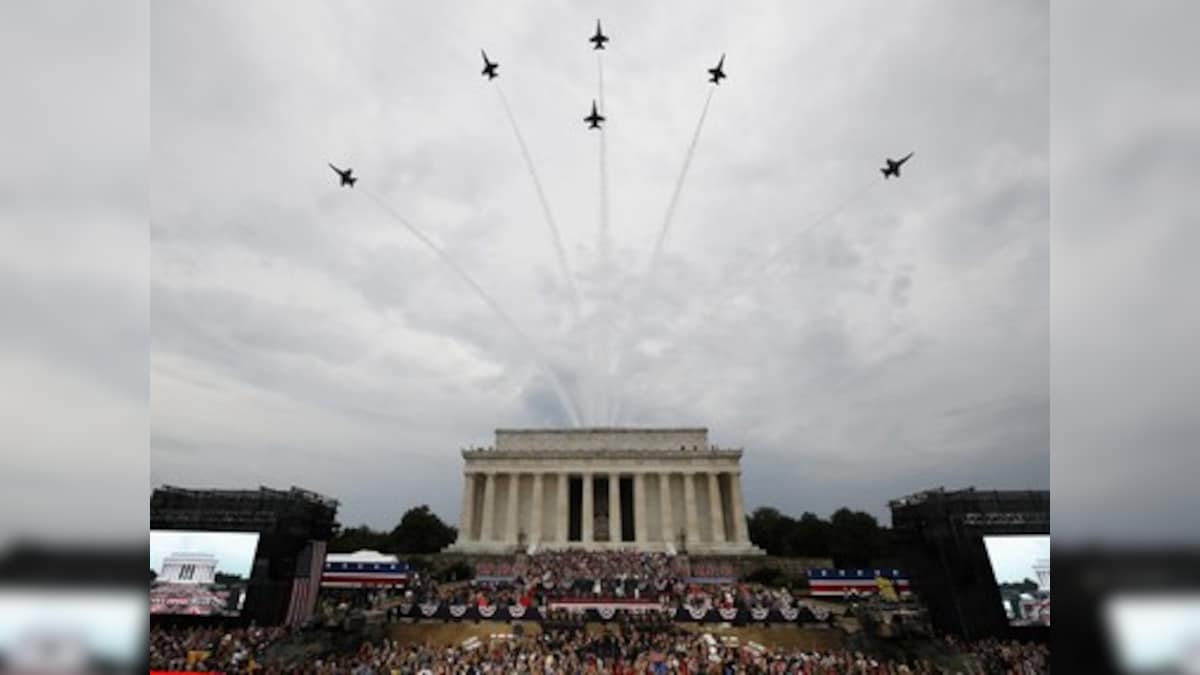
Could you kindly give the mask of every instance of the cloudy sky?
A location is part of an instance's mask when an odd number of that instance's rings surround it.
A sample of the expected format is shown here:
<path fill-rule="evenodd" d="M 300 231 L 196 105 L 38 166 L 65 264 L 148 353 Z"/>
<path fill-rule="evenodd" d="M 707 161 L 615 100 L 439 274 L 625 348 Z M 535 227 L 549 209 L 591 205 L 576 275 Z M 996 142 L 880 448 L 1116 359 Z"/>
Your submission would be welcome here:
<path fill-rule="evenodd" d="M 345 519 L 389 526 L 407 505 L 426 500 L 449 518 L 457 511 L 458 446 L 487 442 L 494 426 L 556 424 L 567 418 L 540 366 L 470 289 L 361 192 L 367 186 L 434 238 L 542 342 L 542 354 L 599 400 L 596 370 L 571 363 L 583 352 L 569 302 L 535 193 L 493 88 L 478 76 L 477 47 L 489 48 L 542 178 L 591 317 L 603 298 L 625 298 L 625 309 L 596 323 L 620 328 L 624 424 L 708 424 L 719 443 L 745 446 L 749 502 L 824 513 L 845 502 L 879 513 L 887 498 L 932 485 L 1044 486 L 1047 472 L 1046 294 L 1054 307 L 1051 395 L 1055 537 L 1160 540 L 1195 535 L 1200 314 L 1192 253 L 1200 244 L 1194 185 L 1200 146 L 1194 3 L 1054 2 L 1049 23 L 1037 3 L 962 8 L 957 2 L 891 6 L 843 3 L 838 16 L 661 9 L 605 8 L 612 256 L 601 270 L 597 248 L 597 136 L 578 133 L 595 87 L 595 59 L 584 40 L 600 10 L 511 7 L 496 17 L 446 7 L 424 16 L 381 16 L 369 5 L 335 11 L 257 3 L 230 17 L 187 3 L 49 1 L 0 5 L 0 78 L 6 83 L 0 170 L 0 413 L 6 462 L 0 476 L 0 541 L 19 533 L 56 537 L 144 536 L 150 485 L 304 485 L 341 497 Z M 715 93 L 651 294 L 628 279 L 644 269 L 705 96 L 704 70 L 724 50 L 730 76 Z M 880 158 L 917 150 L 901 181 L 875 181 Z M 347 162 L 365 177 L 353 193 L 332 185 L 324 161 Z M 786 263 L 748 286 L 739 281 L 773 257 Z M 1047 162 L 1053 195 L 1052 238 L 1045 233 Z M 1053 144 L 1046 149 L 1047 88 Z"/>
<path fill-rule="evenodd" d="M 1093 2 L 1073 0 L 1055 4 L 1052 91 L 1053 276 L 1052 280 L 1053 330 L 1053 526 L 1056 540 L 1123 539 L 1145 542 L 1197 541 L 1200 498 L 1196 478 L 1200 473 L 1200 357 L 1200 310 L 1195 253 L 1200 247 L 1200 201 L 1193 196 L 1200 171 L 1200 93 L 1191 64 L 1200 59 L 1200 47 L 1191 28 L 1200 20 L 1200 6 L 1183 0 L 1158 3 L 1150 13 L 1139 2 L 1114 2 L 1098 13 Z"/>
<path fill-rule="evenodd" d="M 587 42 L 599 10 L 588 3 L 471 8 L 465 4 L 173 2 L 155 5 L 151 14 L 151 483 L 196 486 L 300 485 L 341 499 L 341 521 L 391 527 L 408 506 L 426 502 L 447 519 L 457 518 L 462 445 L 489 443 L 495 427 L 621 424 L 710 427 L 714 443 L 747 448 L 743 462 L 748 505 L 827 514 L 845 504 L 887 518 L 887 499 L 936 487 L 1049 488 L 1048 12 L 1037 2 L 969 6 L 947 3 L 766 4 L 750 15 L 727 5 L 606 5 L 602 17 L 611 41 L 603 57 L 609 237 L 600 237 L 600 136 L 581 122 L 598 90 L 598 59 Z M 496 84 L 503 88 L 543 186 L 581 302 L 577 309 Z M 644 275 L 702 107 L 713 96 L 654 276 Z M 523 338 L 395 215 L 429 235 L 519 327 Z M 899 181 L 882 181 L 881 160 L 916 151 Z M 326 161 L 356 169 L 357 189 L 340 189 Z M 713 92 L 705 73 L 723 52 L 729 77 Z M 480 47 L 501 65 L 495 84 L 480 77 Z"/>
<path fill-rule="evenodd" d="M 984 537 L 984 542 L 995 578 L 998 583 L 1019 583 L 1026 579 L 1037 580 L 1033 565 L 1039 560 L 1050 560 L 1050 538 L 1045 535 L 1008 535 Z"/>
<path fill-rule="evenodd" d="M 0 79 L 5 88 L 0 139 L 5 161 L 0 162 L 0 384 L 0 543 L 10 536 L 107 540 L 144 534 L 148 502 L 148 264 L 145 175 L 148 155 L 148 13 L 135 3 L 6 3 L 0 6 Z"/>

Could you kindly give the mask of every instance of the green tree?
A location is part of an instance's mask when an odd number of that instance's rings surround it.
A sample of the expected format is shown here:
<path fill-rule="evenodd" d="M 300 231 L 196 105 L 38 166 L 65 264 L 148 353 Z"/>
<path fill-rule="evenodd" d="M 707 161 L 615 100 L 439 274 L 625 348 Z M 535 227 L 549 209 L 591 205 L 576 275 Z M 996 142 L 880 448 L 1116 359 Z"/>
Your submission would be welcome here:
<path fill-rule="evenodd" d="M 422 554 L 436 553 L 455 541 L 457 534 L 457 529 L 443 522 L 428 506 L 423 504 L 406 512 L 399 523 L 388 536 L 389 552 L 395 553 Z"/>
<path fill-rule="evenodd" d="M 332 553 L 350 553 L 361 549 L 381 550 L 387 545 L 387 534 L 373 530 L 364 524 L 357 527 L 342 529 L 336 533 L 328 545 L 328 551 Z"/>
<path fill-rule="evenodd" d="M 792 544 L 791 548 L 794 555 L 802 556 L 821 557 L 829 556 L 830 550 L 831 523 L 810 512 L 805 512 L 792 528 L 791 535 Z"/>
<path fill-rule="evenodd" d="M 881 552 L 882 536 L 878 523 L 874 517 L 867 513 L 843 507 L 834 513 L 830 520 L 830 554 L 836 565 L 845 567 L 870 566 Z"/>
<path fill-rule="evenodd" d="M 760 507 L 753 512 L 748 521 L 748 533 L 752 543 L 761 548 L 771 555 L 786 556 L 791 554 L 790 545 L 793 539 L 792 534 L 794 527 L 794 521 L 789 517 L 780 513 L 777 509 L 769 507 Z"/>

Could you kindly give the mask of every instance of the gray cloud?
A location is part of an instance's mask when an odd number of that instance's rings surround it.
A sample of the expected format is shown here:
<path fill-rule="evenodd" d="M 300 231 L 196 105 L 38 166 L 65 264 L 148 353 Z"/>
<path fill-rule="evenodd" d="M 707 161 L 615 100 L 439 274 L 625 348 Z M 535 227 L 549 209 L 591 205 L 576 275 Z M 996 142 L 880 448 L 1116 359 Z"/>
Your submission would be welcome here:
<path fill-rule="evenodd" d="M 136 3 L 112 3 L 103 7 L 87 3 L 51 2 L 0 6 L 0 77 L 5 83 L 4 123 L 0 128 L 5 160 L 0 167 L 0 405 L 5 466 L 0 483 L 0 545 L 12 537 L 103 540 L 143 538 L 149 495 L 147 483 L 148 317 L 145 164 L 147 156 L 147 12 Z"/>
<path fill-rule="evenodd" d="M 1188 82 L 1198 50 L 1188 26 L 1198 19 L 1194 4 L 1168 1 L 1148 15 L 1135 3 L 1115 3 L 1099 13 L 1088 3 L 1068 3 L 1055 11 L 1088 11 L 1087 32 L 1056 18 L 1053 74 L 1054 277 L 1053 355 L 1055 535 L 1061 539 L 1194 540 L 1197 499 L 1193 476 L 1199 474 L 1195 404 L 1200 392 L 1195 346 L 1200 340 L 1200 304 L 1196 301 L 1194 252 L 1200 244 L 1197 202 L 1187 197 L 1194 189 L 1200 135 L 1196 128 L 1200 94 Z M 1133 59 L 1113 54 L 1108 41 L 1118 35 Z"/>
<path fill-rule="evenodd" d="M 623 397 L 622 423 L 709 426 L 717 443 L 744 446 L 748 502 L 827 514 L 844 503 L 885 517 L 888 498 L 933 485 L 1048 486 L 1047 15 L 1042 5 L 800 8 L 778 2 L 751 14 L 714 7 L 605 6 L 605 79 L 612 257 L 603 261 L 597 239 L 598 139 L 580 121 L 596 91 L 596 60 L 585 42 L 598 10 L 582 6 L 491 10 L 455 4 L 419 8 L 367 3 L 352 11 L 322 4 L 264 3 L 238 7 L 179 1 L 153 7 L 152 481 L 192 485 L 300 484 L 341 498 L 344 522 L 390 526 L 408 505 L 425 502 L 450 519 L 457 515 L 461 445 L 487 443 L 495 426 L 563 425 L 567 413 L 545 372 L 552 368 L 589 421 L 605 423 L 607 358 Z M 501 83 L 530 147 L 584 294 L 584 316 L 575 321 L 531 183 L 494 92 L 478 75 L 479 46 L 501 63 Z M 704 72 L 724 50 L 730 77 L 716 92 L 653 286 L 642 287 L 641 276 L 704 98 Z M 539 344 L 529 347 L 405 229 L 361 193 L 371 189 L 447 250 Z M 911 149 L 918 152 L 901 181 L 882 182 L 876 166 Z M 362 177 L 357 190 L 338 190 L 324 162 L 353 166 Z M 749 282 L 773 251 L 796 238 L 771 271 Z"/>

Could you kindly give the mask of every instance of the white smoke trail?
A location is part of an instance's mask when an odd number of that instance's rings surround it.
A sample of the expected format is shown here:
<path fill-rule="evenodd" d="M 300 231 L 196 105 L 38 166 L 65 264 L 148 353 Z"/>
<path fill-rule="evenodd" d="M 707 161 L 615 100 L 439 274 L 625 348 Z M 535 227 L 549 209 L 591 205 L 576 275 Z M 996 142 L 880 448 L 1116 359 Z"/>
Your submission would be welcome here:
<path fill-rule="evenodd" d="M 832 218 L 859 199 L 875 185 L 883 182 L 881 178 L 873 178 L 852 191 L 844 198 L 816 218 L 799 228 L 781 245 L 775 248 L 761 263 L 747 268 L 751 271 L 739 279 L 731 279 L 728 283 L 721 281 L 716 284 L 716 289 L 726 288 L 731 289 L 723 294 L 713 293 L 717 296 L 708 303 L 704 311 L 680 322 L 678 328 L 661 349 L 670 350 L 675 348 L 675 344 L 685 336 L 695 337 L 697 331 L 711 319 L 719 315 L 719 311 L 731 302 L 751 291 L 776 266 L 801 238 Z M 618 400 L 618 410 L 615 417 L 618 421 L 624 399 Z"/>
<path fill-rule="evenodd" d="M 600 133 L 600 151 L 599 155 L 600 169 L 600 238 L 598 248 L 601 254 L 602 264 L 606 265 L 609 248 L 609 205 L 606 136 L 606 130 L 601 126 Z M 607 111 L 604 92 L 603 51 L 597 50 L 598 91 L 599 95 L 599 104 L 602 114 Z"/>
<path fill-rule="evenodd" d="M 853 191 L 844 199 L 805 226 L 798 230 L 772 253 L 760 264 L 749 267 L 750 272 L 740 284 L 732 285 L 732 292 L 719 297 L 710 307 L 715 309 L 751 290 L 760 280 L 766 276 L 800 239 L 820 225 L 829 220 L 861 197 L 869 190 L 884 181 L 878 178 L 872 178 Z"/>
<path fill-rule="evenodd" d="M 681 170 L 673 189 L 655 244 L 646 269 L 641 278 L 641 289 L 637 296 L 640 300 L 649 297 L 653 290 L 653 281 L 658 268 L 664 244 L 671 225 L 682 190 L 715 92 L 715 87 L 711 87 L 706 97 L 697 124 L 686 152 Z M 618 397 L 613 406 L 613 411 L 609 417 L 614 425 L 618 422 L 623 405 L 619 394 L 614 394 Z M 630 345 L 619 335 L 614 343 L 616 351 L 623 351 Z M 618 295 L 625 297 L 625 286 L 626 282 L 622 282 Z M 614 364 L 613 370 L 619 371 L 619 367 Z"/>
<path fill-rule="evenodd" d="M 613 400 L 613 373 L 614 347 L 612 343 L 612 331 L 610 306 L 613 300 L 605 287 L 600 305 L 600 321 L 594 337 L 599 340 L 601 399 L 600 419 L 607 424 L 611 424 Z M 599 137 L 599 176 L 600 184 L 599 207 L 599 227 L 597 244 L 600 284 L 609 283 L 611 276 L 611 243 L 607 153 L 606 130 L 601 126 Z M 597 50 L 597 73 L 599 106 L 602 113 L 607 112 L 604 88 L 603 51 Z"/>
<path fill-rule="evenodd" d="M 581 301 L 578 288 L 568 262 L 560 231 L 553 216 L 528 148 L 521 133 L 517 122 L 501 86 L 496 82 L 495 87 L 520 148 L 524 160 L 534 185 L 547 224 L 550 228 L 561 274 L 571 293 L 573 309 L 577 318 L 581 311 Z"/>
<path fill-rule="evenodd" d="M 535 342 L 526 334 L 520 328 L 486 290 L 459 266 L 455 260 L 419 229 L 410 223 L 378 195 L 368 188 L 363 188 L 362 191 L 429 248 L 477 294 L 516 335 L 530 351 L 536 364 L 550 380 L 563 406 L 575 427 L 580 426 L 580 417 L 576 407 L 556 373 L 544 360 Z"/>
<path fill-rule="evenodd" d="M 653 275 L 658 263 L 674 214 L 703 126 L 716 87 L 714 87 L 709 90 L 699 119 L 686 153 L 683 165 L 672 194 L 652 253 L 647 271 L 647 277 Z"/>
<path fill-rule="evenodd" d="M 881 179 L 871 179 L 851 192 L 843 199 L 815 219 L 800 228 L 782 244 L 774 249 L 761 263 L 747 267 L 750 271 L 739 279 L 732 279 L 727 282 L 718 282 L 715 287 L 730 289 L 713 299 L 707 306 L 706 310 L 695 316 L 681 332 L 686 335 L 694 335 L 698 325 L 702 326 L 728 304 L 754 289 L 759 282 L 766 277 L 793 247 L 802 238 L 855 202 L 874 186 L 883 182 Z"/>

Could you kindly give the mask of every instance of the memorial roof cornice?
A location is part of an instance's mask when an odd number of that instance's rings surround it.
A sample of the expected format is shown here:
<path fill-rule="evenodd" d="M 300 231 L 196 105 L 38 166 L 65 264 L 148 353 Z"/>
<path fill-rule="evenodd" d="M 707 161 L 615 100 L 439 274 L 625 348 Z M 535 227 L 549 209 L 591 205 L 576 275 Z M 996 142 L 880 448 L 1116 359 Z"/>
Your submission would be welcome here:
<path fill-rule="evenodd" d="M 694 450 L 630 449 L 612 449 L 504 450 L 478 448 L 461 450 L 462 456 L 467 459 L 483 460 L 544 459 L 581 460 L 594 459 L 663 459 L 678 460 L 701 459 L 737 459 L 743 456 L 743 448 Z"/>

